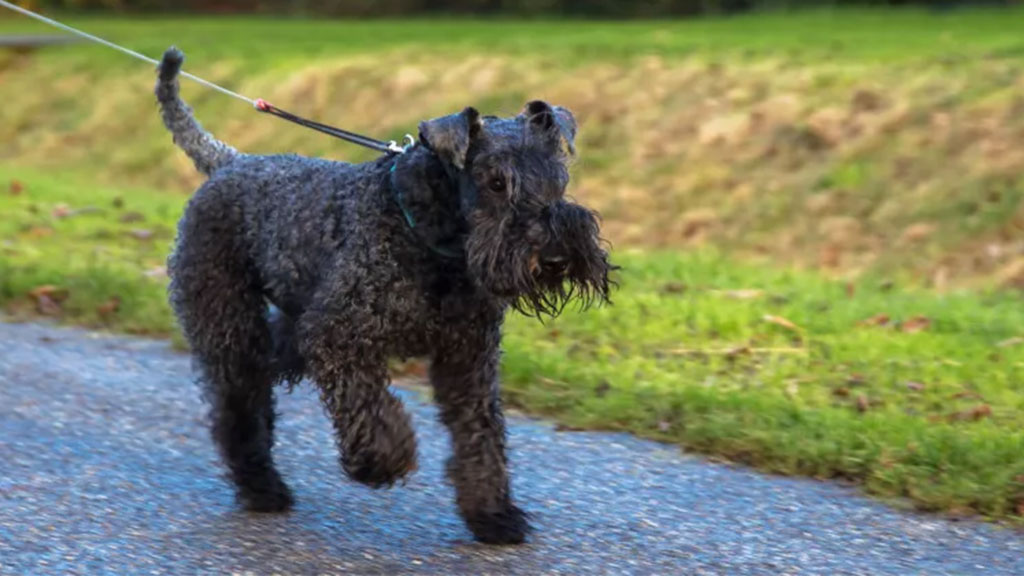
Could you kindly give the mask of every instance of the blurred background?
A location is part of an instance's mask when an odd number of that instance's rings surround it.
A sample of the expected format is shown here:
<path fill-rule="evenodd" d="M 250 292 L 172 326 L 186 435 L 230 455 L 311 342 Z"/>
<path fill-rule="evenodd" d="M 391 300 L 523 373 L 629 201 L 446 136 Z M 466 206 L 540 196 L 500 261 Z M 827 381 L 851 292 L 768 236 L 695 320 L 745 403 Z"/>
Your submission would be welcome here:
<path fill-rule="evenodd" d="M 527 100 L 541 98 L 572 109 L 581 125 L 571 195 L 600 211 L 621 272 L 615 306 L 546 322 L 510 317 L 506 335 L 505 388 L 507 402 L 575 427 L 627 430 L 780 472 L 854 479 L 875 493 L 907 497 L 923 509 L 1024 517 L 1024 7 L 1015 1 L 874 2 L 754 0 L 341 0 L 314 2 L 68 0 L 19 3 L 155 58 L 172 43 L 187 52 L 186 70 L 254 98 L 262 97 L 294 113 L 382 139 L 399 139 L 420 121 L 473 105 L 487 114 L 515 115 Z M 182 207 L 201 179 L 161 126 L 152 94 L 153 68 L 101 46 L 59 38 L 56 31 L 0 8 L 0 302 L 8 317 L 59 321 L 159 337 L 177 337 L 164 297 L 166 257 Z M 186 81 L 182 91 L 200 119 L 216 136 L 247 152 L 290 152 L 350 161 L 367 160 L 373 153 L 252 111 L 244 104 Z M 395 372 L 416 377 L 423 367 L 409 363 Z"/>

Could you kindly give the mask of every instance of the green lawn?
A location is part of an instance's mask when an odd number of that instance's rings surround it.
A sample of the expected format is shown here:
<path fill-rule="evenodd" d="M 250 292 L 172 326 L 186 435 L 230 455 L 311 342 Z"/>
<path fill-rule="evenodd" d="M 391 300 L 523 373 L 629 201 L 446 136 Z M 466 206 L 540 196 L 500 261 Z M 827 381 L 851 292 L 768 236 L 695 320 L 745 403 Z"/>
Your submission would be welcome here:
<path fill-rule="evenodd" d="M 743 15 L 726 19 L 615 22 L 595 21 L 436 20 L 318 21 L 269 17 L 142 18 L 67 17 L 64 22 L 155 56 L 171 43 L 195 50 L 202 48 L 202 59 L 212 61 L 228 59 L 263 65 L 282 65 L 282 60 L 317 58 L 429 46 L 431 50 L 475 51 L 483 49 L 515 54 L 544 54 L 553 58 L 601 59 L 649 54 L 672 56 L 735 54 L 751 58 L 784 55 L 813 58 L 899 60 L 925 57 L 964 60 L 980 57 L 1000 58 L 1024 53 L 1024 40 L 1017 32 L 1024 23 L 1024 10 L 982 10 L 935 13 L 923 10 L 909 9 L 884 11 L 824 10 L 790 14 Z M 50 30 L 41 24 L 14 17 L 0 20 L 0 33 Z M 108 60 L 124 58 L 110 52 Z M 89 54 L 89 61 L 104 57 Z"/>
<path fill-rule="evenodd" d="M 1004 519 L 1024 517 L 1024 306 L 1017 286 L 1024 286 L 1024 98 L 1024 10 L 953 13 L 842 11 L 681 22 L 417 21 L 350 22 L 254 19 L 70 19 L 71 23 L 155 56 L 172 43 L 188 51 L 188 70 L 308 116 L 380 137 L 398 137 L 423 119 L 474 104 L 486 113 L 515 113 L 525 101 L 539 96 L 572 108 L 581 122 L 572 195 L 600 210 L 622 272 L 614 306 L 546 322 L 510 317 L 505 339 L 504 388 L 508 402 L 574 427 L 625 430 L 784 473 L 853 479 L 882 497 L 906 497 L 918 507 Z M 0 51 L 0 306 L 14 316 L 52 315 L 62 321 L 163 337 L 177 333 L 165 304 L 163 264 L 180 210 L 200 179 L 160 125 L 151 94 L 153 71 L 104 48 L 79 45 L 21 55 Z M 290 152 L 361 161 L 369 153 L 253 113 L 237 102 L 191 85 L 184 93 L 211 131 L 247 152 Z M 32 23 L 0 19 L 0 34 L 43 30 Z"/>

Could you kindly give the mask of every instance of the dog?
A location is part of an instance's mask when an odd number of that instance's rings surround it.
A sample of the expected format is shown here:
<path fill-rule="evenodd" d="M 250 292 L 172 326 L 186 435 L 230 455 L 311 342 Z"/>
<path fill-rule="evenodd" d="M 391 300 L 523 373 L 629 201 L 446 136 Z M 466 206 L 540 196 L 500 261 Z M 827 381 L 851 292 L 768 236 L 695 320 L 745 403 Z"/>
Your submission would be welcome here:
<path fill-rule="evenodd" d="M 533 100 L 515 117 L 482 116 L 473 108 L 420 123 L 418 140 L 403 153 L 390 153 L 360 165 L 289 155 L 256 156 L 242 153 L 203 130 L 179 95 L 178 77 L 185 55 L 171 47 L 160 61 L 155 92 L 163 121 L 175 141 L 207 178 L 185 207 L 169 262 L 169 299 L 192 354 L 212 420 L 212 435 L 233 481 L 240 504 L 251 511 L 280 512 L 292 506 L 294 497 L 273 464 L 274 386 L 309 378 L 316 386 L 335 431 L 342 468 L 349 478 L 372 487 L 389 487 L 416 469 L 416 441 L 408 414 L 389 388 L 388 360 L 396 358 L 427 358 L 435 401 L 454 442 L 446 473 L 455 488 L 457 509 L 477 541 L 494 544 L 522 543 L 530 530 L 528 518 L 512 499 L 506 455 L 506 432 L 499 394 L 499 358 L 503 318 L 510 309 L 542 318 L 559 314 L 570 301 L 584 308 L 609 302 L 611 264 L 596 212 L 565 198 L 577 126 L 569 110 Z"/>

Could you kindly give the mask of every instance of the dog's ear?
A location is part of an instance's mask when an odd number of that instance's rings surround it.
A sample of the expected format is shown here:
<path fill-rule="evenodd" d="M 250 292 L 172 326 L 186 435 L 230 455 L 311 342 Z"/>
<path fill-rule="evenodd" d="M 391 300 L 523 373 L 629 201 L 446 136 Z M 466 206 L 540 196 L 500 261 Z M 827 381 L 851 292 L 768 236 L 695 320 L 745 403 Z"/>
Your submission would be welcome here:
<path fill-rule="evenodd" d="M 422 122 L 419 126 L 419 133 L 420 141 L 443 160 L 461 170 L 465 165 L 467 153 L 471 142 L 478 135 L 482 125 L 478 111 L 474 108 L 468 106 L 462 112 Z"/>
<path fill-rule="evenodd" d="M 526 104 L 522 114 L 526 117 L 527 121 L 532 128 L 549 137 L 556 138 L 566 146 L 570 154 L 575 154 L 575 141 L 577 126 L 574 116 L 568 109 L 558 106 L 552 106 L 542 100 L 534 100 Z"/>

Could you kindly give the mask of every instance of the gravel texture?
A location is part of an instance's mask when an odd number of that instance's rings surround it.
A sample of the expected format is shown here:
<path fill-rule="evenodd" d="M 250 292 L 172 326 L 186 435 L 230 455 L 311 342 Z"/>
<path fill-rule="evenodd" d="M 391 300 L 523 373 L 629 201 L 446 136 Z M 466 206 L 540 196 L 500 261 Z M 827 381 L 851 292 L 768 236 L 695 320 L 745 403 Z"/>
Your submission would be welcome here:
<path fill-rule="evenodd" d="M 513 482 L 520 504 L 534 514 L 535 535 L 522 547 L 496 548 L 475 544 L 455 513 L 452 492 L 441 474 L 449 443 L 432 407 L 415 392 L 402 391 L 420 436 L 420 469 L 406 485 L 379 492 L 343 480 L 327 422 L 308 386 L 281 397 L 277 459 L 298 500 L 296 510 L 284 515 L 252 515 L 237 510 L 204 427 L 204 416 L 187 358 L 162 343 L 38 325 L 0 323 L 0 574 L 474 574 L 709 574 L 1024 575 L 1024 536 L 1019 531 L 970 522 L 956 522 L 893 510 L 838 485 L 765 475 L 684 455 L 678 449 L 617 434 L 557 432 L 548 424 L 517 418 L 509 420 Z"/>

